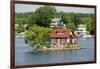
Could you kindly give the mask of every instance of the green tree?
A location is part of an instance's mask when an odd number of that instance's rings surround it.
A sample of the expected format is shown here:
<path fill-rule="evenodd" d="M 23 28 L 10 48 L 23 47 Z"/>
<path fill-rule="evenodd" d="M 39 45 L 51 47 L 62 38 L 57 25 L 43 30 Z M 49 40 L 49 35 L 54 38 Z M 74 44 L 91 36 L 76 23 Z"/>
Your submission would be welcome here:
<path fill-rule="evenodd" d="M 32 15 L 28 17 L 28 26 L 31 26 L 36 23 L 36 14 L 34 12 L 31 14 Z"/>
<path fill-rule="evenodd" d="M 63 13 L 61 19 L 62 17 L 62 21 L 66 24 L 67 28 L 69 28 L 74 30 L 75 28 L 75 24 L 73 20 L 74 20 L 72 15 L 68 13 Z"/>
<path fill-rule="evenodd" d="M 54 16 L 56 12 L 56 11 L 55 7 L 49 6 L 44 6 L 39 8 L 35 11 L 36 21 L 35 23 L 40 26 L 47 27 L 49 27 L 51 22 L 52 18 L 54 18 Z"/>
<path fill-rule="evenodd" d="M 82 13 L 74 13 L 73 17 L 74 15 L 74 21 L 72 22 L 74 22 L 76 27 L 79 25 L 77 24 L 81 24 L 80 18 L 81 20 Z"/>
<path fill-rule="evenodd" d="M 68 23 L 67 25 L 67 29 L 68 28 L 75 30 L 75 24 L 73 23 Z"/>
<path fill-rule="evenodd" d="M 89 18 L 81 18 L 81 23 L 86 24 L 86 29 L 89 31 L 93 31 L 94 28 L 93 23 L 93 19 L 88 17 Z"/>
<path fill-rule="evenodd" d="M 18 25 L 17 28 L 15 29 L 17 34 L 18 33 L 24 32 L 24 27 L 25 21 L 18 21 L 20 22 L 16 24 Z"/>
<path fill-rule="evenodd" d="M 62 17 L 62 20 L 66 25 L 71 22 L 71 17 L 69 13 L 63 13 L 61 19 Z"/>
<path fill-rule="evenodd" d="M 49 34 L 51 33 L 51 29 L 42 27 L 35 25 L 34 25 L 28 29 L 30 30 L 25 33 L 25 38 L 28 42 L 28 43 L 33 45 L 31 46 L 37 45 L 39 47 L 37 48 L 42 48 L 47 47 L 45 42 L 49 39 Z"/>

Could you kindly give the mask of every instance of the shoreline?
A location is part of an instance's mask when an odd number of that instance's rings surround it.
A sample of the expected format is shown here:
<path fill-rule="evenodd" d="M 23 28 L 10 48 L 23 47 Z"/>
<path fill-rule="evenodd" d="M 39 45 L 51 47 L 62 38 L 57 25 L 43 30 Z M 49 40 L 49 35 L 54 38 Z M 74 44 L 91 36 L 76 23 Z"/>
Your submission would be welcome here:
<path fill-rule="evenodd" d="M 41 49 L 37 49 L 37 51 L 50 51 L 63 50 L 75 50 L 86 49 L 86 48 L 79 47 L 77 48 L 51 48 Z"/>

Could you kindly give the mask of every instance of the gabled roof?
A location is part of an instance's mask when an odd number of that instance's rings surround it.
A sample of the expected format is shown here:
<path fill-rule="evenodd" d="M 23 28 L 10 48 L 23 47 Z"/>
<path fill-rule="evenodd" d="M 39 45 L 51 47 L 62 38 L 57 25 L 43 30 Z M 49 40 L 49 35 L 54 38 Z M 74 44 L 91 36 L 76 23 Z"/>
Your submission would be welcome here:
<path fill-rule="evenodd" d="M 54 29 L 52 33 L 50 35 L 51 38 L 69 38 L 70 37 L 74 38 L 76 37 L 72 34 L 70 34 L 72 30 L 71 29 L 67 29 L 57 28 L 59 29 Z"/>

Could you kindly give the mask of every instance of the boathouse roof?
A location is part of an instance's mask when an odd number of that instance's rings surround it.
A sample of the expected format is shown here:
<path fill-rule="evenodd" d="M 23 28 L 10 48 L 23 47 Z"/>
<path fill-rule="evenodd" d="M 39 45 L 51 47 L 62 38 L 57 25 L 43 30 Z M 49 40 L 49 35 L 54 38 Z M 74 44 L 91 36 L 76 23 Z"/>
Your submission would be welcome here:
<path fill-rule="evenodd" d="M 73 35 L 72 30 L 67 28 L 66 29 L 58 28 L 56 29 L 54 29 L 52 33 L 50 35 L 51 38 L 71 38 L 69 37 L 75 38 L 75 35 Z"/>

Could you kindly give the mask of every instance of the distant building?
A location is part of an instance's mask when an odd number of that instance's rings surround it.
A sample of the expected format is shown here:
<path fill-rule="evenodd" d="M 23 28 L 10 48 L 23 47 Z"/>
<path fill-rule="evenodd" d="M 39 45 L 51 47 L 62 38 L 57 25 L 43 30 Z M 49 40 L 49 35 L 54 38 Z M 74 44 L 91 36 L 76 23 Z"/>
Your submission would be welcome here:
<path fill-rule="evenodd" d="M 24 37 L 25 36 L 25 32 L 27 32 L 29 28 L 28 29 L 28 24 L 24 24 L 24 28 L 23 26 L 24 31 L 19 33 L 15 32 L 17 38 L 18 37 Z M 20 24 L 15 24 L 15 29 L 18 29 L 19 25 Z"/>
<path fill-rule="evenodd" d="M 84 24 L 79 24 L 77 28 L 77 31 L 74 32 L 76 33 L 83 37 L 92 37 L 89 35 L 89 31 L 86 30 L 86 25 Z"/>
<path fill-rule="evenodd" d="M 63 27 L 63 28 L 67 26 L 61 21 L 61 18 L 54 18 L 53 20 L 52 18 L 52 23 L 50 25 L 51 28 L 56 28 Z"/>
<path fill-rule="evenodd" d="M 74 33 L 73 33 L 71 29 L 64 29 L 58 28 L 60 29 L 56 28 L 58 29 L 54 29 L 50 35 L 51 41 L 51 48 L 64 48 L 68 46 L 74 45 L 75 47 L 76 43 L 76 37 Z"/>
<path fill-rule="evenodd" d="M 19 25 L 17 24 L 15 24 L 15 28 L 16 30 Z"/>
<path fill-rule="evenodd" d="M 28 30 L 28 24 L 24 24 L 24 30 Z M 19 26 L 19 24 L 15 24 L 15 28 L 16 30 Z"/>

